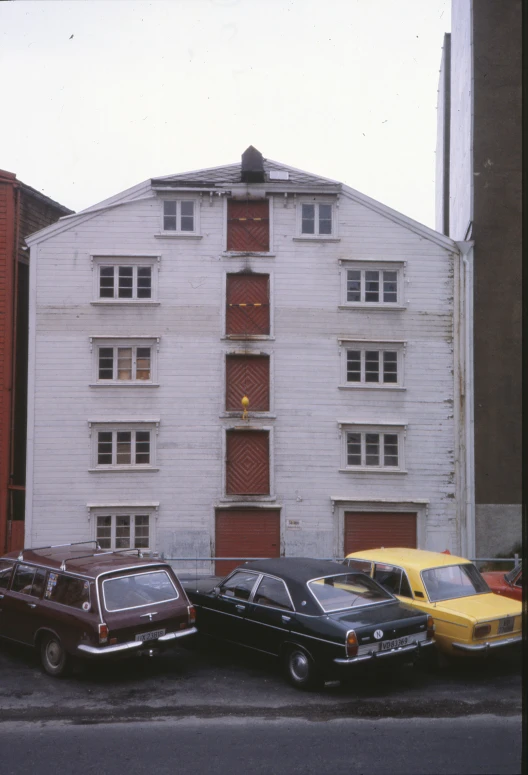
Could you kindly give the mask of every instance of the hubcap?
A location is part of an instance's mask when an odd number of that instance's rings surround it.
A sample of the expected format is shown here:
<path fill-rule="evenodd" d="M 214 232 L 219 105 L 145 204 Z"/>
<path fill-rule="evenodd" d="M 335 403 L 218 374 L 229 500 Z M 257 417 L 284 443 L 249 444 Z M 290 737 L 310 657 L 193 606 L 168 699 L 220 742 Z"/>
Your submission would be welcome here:
<path fill-rule="evenodd" d="M 50 641 L 47 645 L 46 652 L 47 658 L 50 664 L 54 667 L 56 667 L 60 664 L 62 651 L 60 645 L 55 641 Z"/>
<path fill-rule="evenodd" d="M 307 679 L 309 672 L 309 663 L 306 655 L 301 652 L 297 651 L 290 656 L 290 667 L 292 674 L 297 681 L 302 681 Z"/>

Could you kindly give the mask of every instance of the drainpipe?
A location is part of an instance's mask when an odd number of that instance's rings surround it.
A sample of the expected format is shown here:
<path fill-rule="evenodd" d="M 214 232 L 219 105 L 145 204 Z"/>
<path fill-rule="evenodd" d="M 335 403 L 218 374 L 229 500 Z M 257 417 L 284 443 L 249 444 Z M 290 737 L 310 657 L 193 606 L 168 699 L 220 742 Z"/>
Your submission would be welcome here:
<path fill-rule="evenodd" d="M 474 375 L 473 334 L 473 293 L 474 241 L 461 241 L 456 243 L 460 250 L 464 271 L 464 340 L 463 344 L 464 358 L 464 383 L 465 403 L 464 420 L 465 460 L 465 483 L 466 487 L 465 500 L 466 524 L 466 546 L 463 555 L 470 557 L 476 557 L 475 534 L 475 482 L 474 459 Z"/>

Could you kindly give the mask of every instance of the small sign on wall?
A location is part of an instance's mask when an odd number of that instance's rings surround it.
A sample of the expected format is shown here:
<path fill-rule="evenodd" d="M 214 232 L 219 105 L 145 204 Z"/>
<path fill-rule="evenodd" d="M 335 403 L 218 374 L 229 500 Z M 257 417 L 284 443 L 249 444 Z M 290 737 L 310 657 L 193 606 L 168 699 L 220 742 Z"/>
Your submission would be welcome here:
<path fill-rule="evenodd" d="M 302 525 L 302 521 L 298 519 L 286 519 L 286 529 L 301 529 Z"/>

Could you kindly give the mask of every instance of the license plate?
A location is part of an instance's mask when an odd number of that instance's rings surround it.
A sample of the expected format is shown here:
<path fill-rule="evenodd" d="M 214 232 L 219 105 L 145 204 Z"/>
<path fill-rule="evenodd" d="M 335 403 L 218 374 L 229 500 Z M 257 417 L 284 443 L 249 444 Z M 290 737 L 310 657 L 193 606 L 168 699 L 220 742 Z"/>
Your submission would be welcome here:
<path fill-rule="evenodd" d="M 408 637 L 406 636 L 391 640 L 385 641 L 381 643 L 381 651 L 386 651 L 396 649 L 404 646 L 408 644 Z"/>
<path fill-rule="evenodd" d="M 503 634 L 508 633 L 513 631 L 514 625 L 514 617 L 508 617 L 501 620 L 500 619 L 498 629 L 498 634 Z"/>
<path fill-rule="evenodd" d="M 149 641 L 157 639 L 165 634 L 165 629 L 158 630 L 144 633 L 136 634 L 135 639 L 137 641 L 143 641 L 141 642 Z"/>

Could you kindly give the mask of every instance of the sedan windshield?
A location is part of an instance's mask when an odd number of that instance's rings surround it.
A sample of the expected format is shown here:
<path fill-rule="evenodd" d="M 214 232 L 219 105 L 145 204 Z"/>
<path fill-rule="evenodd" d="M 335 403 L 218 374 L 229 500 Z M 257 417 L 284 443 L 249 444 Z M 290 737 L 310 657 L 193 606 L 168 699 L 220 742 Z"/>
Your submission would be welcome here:
<path fill-rule="evenodd" d="M 422 572 L 422 578 L 430 601 L 435 602 L 457 598 L 472 596 L 490 592 L 488 585 L 476 567 L 471 563 L 447 566 L 431 569 Z"/>
<path fill-rule="evenodd" d="M 325 612 L 329 612 L 394 600 L 393 596 L 385 590 L 376 582 L 364 574 L 357 572 L 316 579 L 308 583 L 309 588 Z"/>
<path fill-rule="evenodd" d="M 117 577 L 105 580 L 103 584 L 103 593 L 106 611 L 115 611 L 122 610 L 167 602 L 178 598 L 178 592 L 172 580 L 165 570 Z"/>

